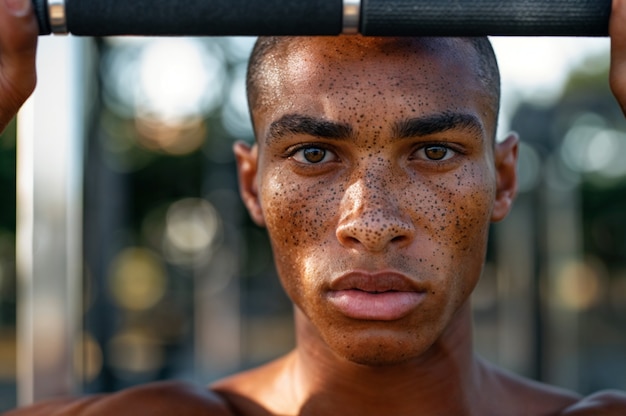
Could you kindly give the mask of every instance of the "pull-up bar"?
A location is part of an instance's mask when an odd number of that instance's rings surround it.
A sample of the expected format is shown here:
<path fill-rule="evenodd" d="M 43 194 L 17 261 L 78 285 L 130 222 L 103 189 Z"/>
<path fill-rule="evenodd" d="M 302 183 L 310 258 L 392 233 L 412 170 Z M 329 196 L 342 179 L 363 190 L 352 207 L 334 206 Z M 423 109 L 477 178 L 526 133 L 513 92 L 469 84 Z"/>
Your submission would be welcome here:
<path fill-rule="evenodd" d="M 41 34 L 64 33 L 86 36 L 133 35 L 160 36 L 226 36 L 249 35 L 336 35 L 342 33 L 357 33 L 376 36 L 472 36 L 492 35 L 547 36 L 607 36 L 611 5 L 611 0 L 201 0 L 33 0 L 37 14 Z"/>

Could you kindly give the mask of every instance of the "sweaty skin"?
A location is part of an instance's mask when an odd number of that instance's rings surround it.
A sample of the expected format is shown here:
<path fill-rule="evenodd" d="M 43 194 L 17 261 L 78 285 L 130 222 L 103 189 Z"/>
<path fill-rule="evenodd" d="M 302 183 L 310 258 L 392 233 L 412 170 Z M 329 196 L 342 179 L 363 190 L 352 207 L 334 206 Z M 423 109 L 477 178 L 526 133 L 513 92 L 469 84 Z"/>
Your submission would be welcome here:
<path fill-rule="evenodd" d="M 236 144 L 242 195 L 253 219 L 269 232 L 281 281 L 294 303 L 297 345 L 292 353 L 262 367 L 230 377 L 204 389 L 174 382 L 151 384 L 108 395 L 56 400 L 7 413 L 12 416 L 33 415 L 373 415 L 537 416 L 626 415 L 626 398 L 618 392 L 602 392 L 586 398 L 509 374 L 479 359 L 473 352 L 469 297 L 483 266 L 488 225 L 505 217 L 515 196 L 517 139 L 514 135 L 494 144 L 495 112 L 491 98 L 475 75 L 476 59 L 471 46 L 464 40 L 412 40 L 410 48 L 400 47 L 395 40 L 341 37 L 298 39 L 283 53 L 275 53 L 267 70 L 262 103 L 252 110 L 257 140 L 255 145 Z M 0 111 L 1 129 L 34 87 L 34 33 L 18 31 L 21 23 L 32 24 L 32 17 L 8 13 L 4 0 L 0 0 L 0 97 L 13 96 Z M 626 98 L 626 0 L 614 0 L 611 24 L 612 44 L 611 86 L 624 109 Z"/>
<path fill-rule="evenodd" d="M 279 97 L 292 97 L 266 106 L 254 115 L 258 145 L 251 153 L 241 144 L 236 150 L 241 163 L 257 172 L 244 172 L 244 198 L 258 223 L 267 227 L 273 247 L 277 271 L 288 294 L 298 308 L 298 326 L 310 333 L 319 330 L 320 341 L 344 358 L 368 365 L 395 364 L 423 354 L 442 333 L 472 290 L 481 272 L 489 222 L 503 218 L 514 193 L 515 138 L 500 147 L 510 150 L 502 181 L 511 188 L 497 190 L 492 138 L 495 123 L 479 84 L 460 62 L 455 65 L 449 55 L 426 50 L 418 59 L 402 50 L 389 52 L 391 40 L 341 38 L 299 41 L 289 59 L 296 63 L 267 76 L 277 83 L 268 87 Z M 435 119 L 442 119 L 440 132 L 424 134 L 417 128 L 428 129 Z M 310 164 L 305 157 L 311 150 L 323 154 L 320 162 Z M 427 153 L 439 150 L 444 155 L 441 160 L 430 160 Z M 397 291 L 380 295 L 365 298 L 367 292 Z M 405 309 L 393 311 L 394 305 L 406 303 Z M 492 212 L 496 194 L 498 207 Z M 456 49 L 472 49 L 467 44 Z M 408 131 L 399 131 L 405 124 Z"/>

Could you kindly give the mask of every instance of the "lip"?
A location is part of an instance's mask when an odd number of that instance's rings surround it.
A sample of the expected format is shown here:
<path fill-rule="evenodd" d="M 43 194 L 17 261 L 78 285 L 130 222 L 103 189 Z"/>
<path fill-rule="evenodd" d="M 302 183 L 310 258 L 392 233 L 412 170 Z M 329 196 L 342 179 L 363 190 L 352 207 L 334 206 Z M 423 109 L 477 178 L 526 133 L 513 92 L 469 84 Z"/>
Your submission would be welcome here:
<path fill-rule="evenodd" d="M 327 297 L 331 305 L 341 313 L 350 318 L 362 320 L 392 321 L 402 318 L 407 315 L 421 303 L 425 296 L 426 290 L 413 280 L 402 274 L 394 272 L 375 273 L 353 272 L 341 276 L 331 282 Z"/>

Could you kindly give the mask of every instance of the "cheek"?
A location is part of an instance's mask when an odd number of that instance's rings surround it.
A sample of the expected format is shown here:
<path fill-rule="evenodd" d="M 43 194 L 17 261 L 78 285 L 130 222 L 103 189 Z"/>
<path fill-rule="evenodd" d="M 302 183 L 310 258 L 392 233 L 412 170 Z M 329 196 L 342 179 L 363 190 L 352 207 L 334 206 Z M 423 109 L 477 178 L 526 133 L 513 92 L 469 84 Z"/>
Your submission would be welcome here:
<path fill-rule="evenodd" d="M 338 192 L 332 187 L 325 186 L 321 183 L 308 183 L 301 180 L 290 180 L 288 174 L 280 171 L 268 178 L 263 186 L 262 195 L 262 205 L 267 227 L 275 242 L 292 247 L 298 247 L 321 243 L 329 230 L 334 219 L 339 199 L 337 196 Z"/>
<path fill-rule="evenodd" d="M 495 178 L 490 169 L 479 166 L 469 166 L 460 174 L 456 175 L 456 188 L 449 191 L 458 193 L 459 197 L 454 207 L 454 215 L 450 220 L 453 224 L 457 239 L 454 243 L 466 250 L 472 251 L 478 249 L 485 250 L 486 243 L 496 191 Z M 482 265 L 483 258 L 479 258 Z"/>
<path fill-rule="evenodd" d="M 418 246 L 421 251 L 419 258 L 424 257 L 424 261 L 419 267 L 427 266 L 433 274 L 439 276 L 441 289 L 455 293 L 463 299 L 471 292 L 481 273 L 486 251 L 491 212 L 495 191 L 495 183 L 491 178 L 489 171 L 469 165 L 445 180 L 440 177 L 427 181 L 420 187 L 406 187 L 410 189 L 420 189 L 409 196 L 407 204 L 412 206 L 413 223 L 419 224 L 417 236 L 422 243 Z"/>
<path fill-rule="evenodd" d="M 272 245 L 277 270 L 283 284 L 289 295 L 294 299 L 310 273 L 310 259 L 327 258 L 324 254 L 334 235 L 335 229 L 337 208 L 340 198 L 336 196 L 341 193 L 336 188 L 318 182 L 310 183 L 301 179 L 291 178 L 289 172 L 279 170 L 265 178 L 262 184 L 261 199 L 265 221 Z"/>
<path fill-rule="evenodd" d="M 451 228 L 455 231 L 453 244 L 458 247 L 458 260 L 462 266 L 459 270 L 462 274 L 457 281 L 460 286 L 459 291 L 464 300 L 473 290 L 481 275 L 486 254 L 488 235 L 491 222 L 491 215 L 496 191 L 495 179 L 488 169 L 486 170 L 478 168 L 468 168 L 462 176 L 465 180 L 458 179 L 458 191 L 461 197 L 455 207 Z"/>
<path fill-rule="evenodd" d="M 416 207 L 413 214 L 421 218 L 423 226 L 438 244 L 445 247 L 453 247 L 455 251 L 475 251 L 477 243 L 484 243 L 489 227 L 492 207 L 495 194 L 495 184 L 490 175 L 479 168 L 469 165 L 461 168 L 459 172 L 452 174 L 444 180 L 437 178 L 426 181 L 425 192 L 416 193 L 413 197 L 413 202 Z"/>

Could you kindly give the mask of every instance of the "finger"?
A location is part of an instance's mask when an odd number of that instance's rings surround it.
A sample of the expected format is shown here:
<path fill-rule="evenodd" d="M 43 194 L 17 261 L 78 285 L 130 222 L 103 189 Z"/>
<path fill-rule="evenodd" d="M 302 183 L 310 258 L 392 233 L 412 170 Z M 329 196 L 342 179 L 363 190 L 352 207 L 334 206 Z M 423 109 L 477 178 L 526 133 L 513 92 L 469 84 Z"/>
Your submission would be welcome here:
<path fill-rule="evenodd" d="M 626 0 L 613 0 L 611 16 L 609 24 L 609 33 L 611 37 L 611 54 L 610 83 L 612 90 L 618 101 L 625 115 L 626 115 Z"/>
<path fill-rule="evenodd" d="M 4 128 L 33 90 L 36 82 L 35 61 L 38 27 L 32 9 L 31 0 L 0 0 L 0 131 Z"/>

